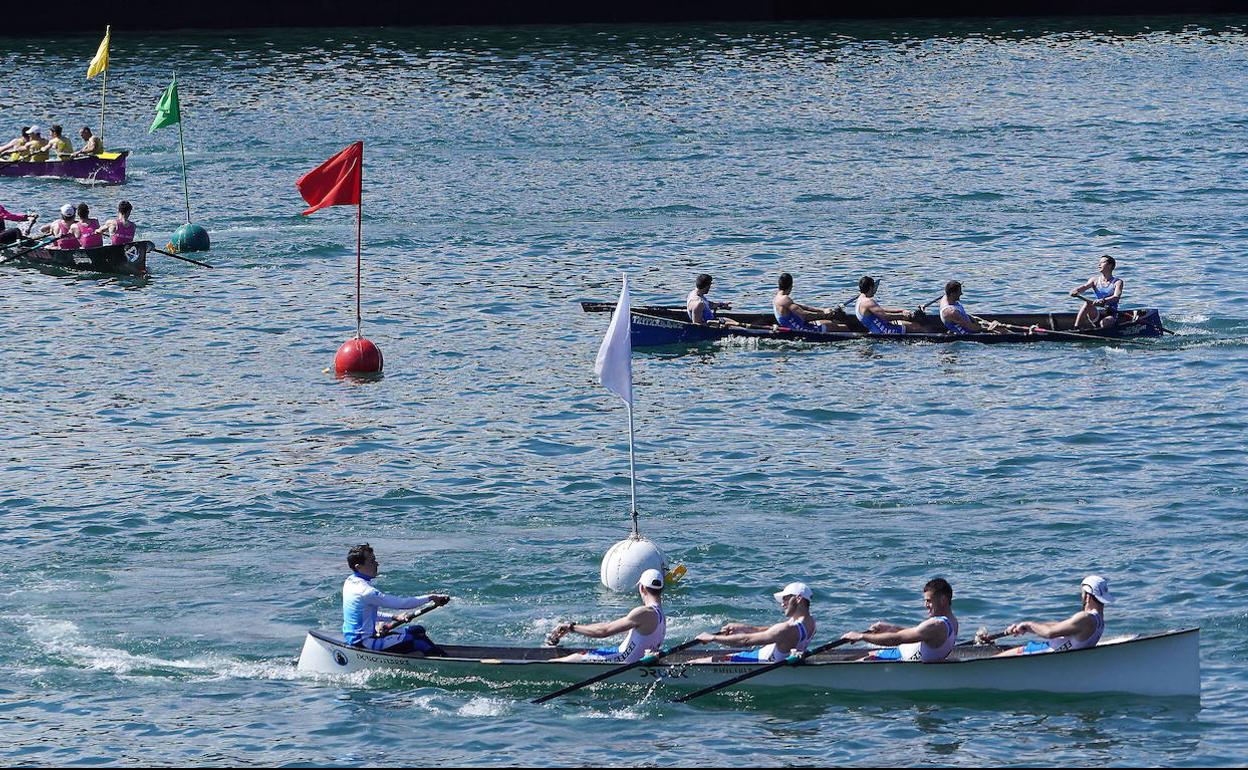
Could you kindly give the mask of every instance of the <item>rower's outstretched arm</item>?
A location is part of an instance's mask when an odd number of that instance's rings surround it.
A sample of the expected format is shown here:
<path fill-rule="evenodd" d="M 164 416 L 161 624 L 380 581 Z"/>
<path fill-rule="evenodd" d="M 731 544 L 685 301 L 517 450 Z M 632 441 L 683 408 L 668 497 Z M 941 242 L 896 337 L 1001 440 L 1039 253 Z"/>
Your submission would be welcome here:
<path fill-rule="evenodd" d="M 1078 638 L 1086 638 L 1093 630 L 1094 622 L 1088 613 L 1081 611 L 1062 621 L 1049 622 L 1031 621 L 1023 621 L 1012 626 L 1008 630 L 1016 635 L 1020 634 L 1031 633 L 1042 638 L 1052 638 L 1064 636 L 1074 636 Z"/>
<path fill-rule="evenodd" d="M 797 630 L 787 622 L 781 622 L 761 631 L 749 633 L 721 634 L 702 633 L 696 638 L 705 643 L 715 643 L 733 647 L 755 647 L 774 643 L 791 648 L 797 640 Z"/>

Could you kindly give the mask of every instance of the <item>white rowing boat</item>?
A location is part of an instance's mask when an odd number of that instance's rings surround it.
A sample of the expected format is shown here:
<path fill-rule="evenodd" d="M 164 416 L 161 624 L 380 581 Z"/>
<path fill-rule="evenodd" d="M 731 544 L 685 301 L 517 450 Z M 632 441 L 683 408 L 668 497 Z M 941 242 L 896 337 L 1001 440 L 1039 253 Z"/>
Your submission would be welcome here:
<path fill-rule="evenodd" d="M 992 645 L 957 647 L 946 662 L 930 663 L 860 661 L 864 650 L 840 649 L 810 658 L 800 666 L 785 666 L 741 683 L 742 688 L 797 688 L 867 692 L 911 692 L 972 690 L 1069 694 L 1128 693 L 1149 696 L 1200 696 L 1199 629 L 1194 628 L 1147 635 L 1125 636 L 1104 640 L 1094 648 L 1042 654 L 994 657 L 1002 648 Z M 570 684 L 615 667 L 615 663 L 554 663 L 549 660 L 573 651 L 564 649 L 442 645 L 447 657 L 428 657 L 375 652 L 345 645 L 339 635 L 309 630 L 298 664 L 299 671 L 322 674 L 339 674 L 366 671 L 394 671 L 435 678 L 440 686 L 461 678 L 466 682 Z M 663 682 L 684 689 L 706 686 L 751 670 L 760 664 L 690 663 L 691 659 L 708 655 L 708 650 L 691 650 L 672 655 L 652 665 L 637 667 L 608 682 Z"/>

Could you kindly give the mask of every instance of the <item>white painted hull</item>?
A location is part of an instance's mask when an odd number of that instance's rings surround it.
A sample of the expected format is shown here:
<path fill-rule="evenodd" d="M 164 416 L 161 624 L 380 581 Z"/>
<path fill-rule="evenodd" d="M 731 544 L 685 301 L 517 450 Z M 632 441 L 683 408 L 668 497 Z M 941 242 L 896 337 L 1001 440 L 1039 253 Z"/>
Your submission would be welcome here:
<path fill-rule="evenodd" d="M 1067 695 L 1101 693 L 1200 697 L 1200 684 L 1198 628 L 1144 636 L 1108 640 L 1093 648 L 1059 653 L 990 657 L 993 648 L 961 647 L 949 661 L 931 664 L 904 662 L 862 662 L 845 659 L 854 653 L 837 650 L 814 658 L 800 666 L 785 666 L 741 683 L 738 687 L 754 689 L 777 687 L 870 692 L 907 692 L 977 690 L 1005 692 L 1047 692 Z M 444 646 L 451 657 L 437 658 L 381 653 L 349 647 L 329 634 L 309 632 L 298 663 L 299 671 L 321 674 L 343 674 L 364 671 L 397 671 L 436 679 L 439 685 L 453 684 L 456 678 L 500 684 L 526 682 L 559 686 L 579 681 L 611 668 L 613 664 L 547 662 L 544 658 L 559 654 L 548 649 Z M 649 683 L 660 677 L 667 685 L 686 689 L 705 686 L 747 671 L 758 664 L 694 664 L 662 661 L 654 666 L 636 668 L 608 681 L 622 683 Z"/>

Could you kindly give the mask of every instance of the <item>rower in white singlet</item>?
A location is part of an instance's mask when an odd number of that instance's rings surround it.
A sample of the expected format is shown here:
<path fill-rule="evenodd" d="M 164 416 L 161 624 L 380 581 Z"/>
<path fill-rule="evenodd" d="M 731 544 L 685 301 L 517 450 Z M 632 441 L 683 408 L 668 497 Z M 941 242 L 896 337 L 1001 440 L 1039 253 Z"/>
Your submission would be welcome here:
<path fill-rule="evenodd" d="M 842 636 L 851 641 L 860 641 L 885 646 L 885 649 L 874 650 L 862 659 L 876 661 L 939 662 L 946 658 L 957 644 L 958 621 L 952 610 L 952 586 L 944 578 L 935 578 L 924 584 L 923 595 L 928 617 L 917 625 L 908 628 L 885 622 L 879 622 L 872 625 L 867 632 L 850 631 Z"/>
<path fill-rule="evenodd" d="M 1113 275 L 1117 260 L 1108 255 L 1100 257 L 1098 264 L 1099 272 L 1070 292 L 1072 297 L 1080 296 L 1081 292 L 1091 289 L 1094 294 L 1095 300 L 1086 300 L 1076 317 L 1074 329 L 1084 328 L 1085 323 L 1093 327 L 1108 328 L 1116 326 L 1124 285 L 1122 279 Z"/>
<path fill-rule="evenodd" d="M 1096 575 L 1090 575 L 1083 580 L 1080 586 L 1082 609 L 1065 620 L 1048 622 L 1032 621 L 1021 621 L 1008 627 L 1006 632 L 1015 635 L 1030 634 L 1041 637 L 1043 641 L 1031 641 L 998 654 L 1011 655 L 1059 652 L 1094 647 L 1103 635 L 1105 624 L 1104 615 L 1105 605 L 1113 601 L 1106 578 Z"/>
<path fill-rule="evenodd" d="M 731 647 L 751 647 L 755 648 L 745 652 L 699 659 L 693 662 L 768 663 L 784 660 L 792 655 L 805 652 L 816 632 L 816 622 L 810 610 L 811 589 L 803 582 L 794 582 L 787 585 L 780 591 L 773 594 L 785 615 L 785 620 L 770 626 L 755 626 L 737 623 L 726 623 L 717 634 L 703 633 L 696 638 L 703 643 L 715 643 Z"/>
<path fill-rule="evenodd" d="M 637 661 L 650 651 L 660 651 L 665 637 L 666 623 L 662 607 L 663 574 L 655 568 L 643 571 L 638 583 L 638 588 L 643 604 L 617 620 L 598 623 L 564 623 L 556 627 L 547 637 L 547 644 L 555 645 L 569 632 L 592 638 L 599 639 L 626 633 L 623 641 L 616 647 L 608 647 L 576 653 L 553 659 L 552 662 L 594 662 L 629 663 Z"/>

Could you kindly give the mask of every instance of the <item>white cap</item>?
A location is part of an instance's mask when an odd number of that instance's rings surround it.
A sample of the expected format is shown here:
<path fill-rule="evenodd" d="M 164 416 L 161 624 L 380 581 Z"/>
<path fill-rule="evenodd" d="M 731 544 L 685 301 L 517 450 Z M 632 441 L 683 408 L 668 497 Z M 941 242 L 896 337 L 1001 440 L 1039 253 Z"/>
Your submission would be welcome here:
<path fill-rule="evenodd" d="M 812 596 L 812 591 L 805 583 L 799 582 L 792 582 L 784 587 L 781 591 L 773 594 L 774 598 L 778 601 L 782 601 L 785 596 L 797 596 L 803 599 L 810 600 Z"/>
<path fill-rule="evenodd" d="M 41 134 L 41 128 L 36 125 L 30 125 L 27 130 L 29 134 Z"/>
<path fill-rule="evenodd" d="M 66 204 L 61 207 L 60 212 L 63 217 L 70 217 L 75 216 L 76 212 L 76 207 L 71 204 Z"/>
<path fill-rule="evenodd" d="M 1108 583 L 1106 579 L 1097 575 L 1090 575 L 1083 580 L 1081 584 L 1081 592 L 1089 594 L 1103 604 L 1109 604 L 1113 602 L 1114 598 L 1110 592 L 1108 587 Z"/>
<path fill-rule="evenodd" d="M 663 575 L 659 570 L 651 568 L 644 571 L 641 575 L 638 582 L 638 586 L 649 588 L 653 590 L 661 590 L 664 586 L 664 579 Z"/>

